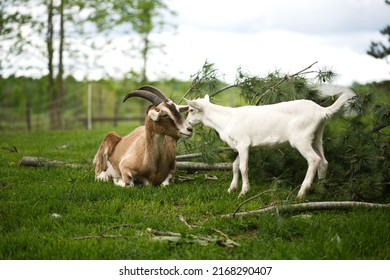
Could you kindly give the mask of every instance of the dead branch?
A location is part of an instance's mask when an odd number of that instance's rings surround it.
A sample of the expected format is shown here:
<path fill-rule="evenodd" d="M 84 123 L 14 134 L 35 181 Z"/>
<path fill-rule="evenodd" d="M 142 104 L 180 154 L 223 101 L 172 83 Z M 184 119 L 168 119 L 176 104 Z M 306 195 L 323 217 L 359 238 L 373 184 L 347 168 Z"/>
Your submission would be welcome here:
<path fill-rule="evenodd" d="M 80 164 L 74 164 L 61 161 L 55 160 L 39 157 L 23 156 L 20 162 L 20 166 L 45 167 L 44 166 L 64 167 L 79 168 L 84 166 Z"/>
<path fill-rule="evenodd" d="M 147 228 L 146 231 L 148 233 L 152 235 L 153 236 L 169 236 L 180 237 L 183 236 L 179 233 L 171 232 L 164 232 L 156 230 L 151 228 Z"/>
<path fill-rule="evenodd" d="M 191 154 L 177 155 L 176 158 L 177 161 L 183 161 L 192 159 L 202 157 L 203 155 L 203 153 L 195 153 Z M 217 148 L 216 153 L 222 153 L 228 151 L 233 151 L 230 147 L 227 147 L 225 148 L 218 149 Z"/>
<path fill-rule="evenodd" d="M 210 236 L 206 236 L 188 235 L 183 236 L 179 233 L 171 232 L 164 232 L 156 230 L 148 227 L 145 231 L 151 235 L 153 240 L 160 241 L 166 241 L 174 243 L 178 243 L 181 242 L 189 244 L 198 244 L 204 246 L 211 244 L 216 244 L 225 247 L 231 248 L 235 246 L 240 246 L 238 243 L 232 240 L 224 233 L 216 229 L 212 229 L 223 237 L 221 238 L 214 235 Z"/>
<path fill-rule="evenodd" d="M 80 168 L 85 166 L 80 164 L 76 164 L 55 160 L 40 157 L 24 156 L 20 162 L 20 166 L 45 167 L 43 166 L 63 167 Z M 231 163 L 215 163 L 193 162 L 176 162 L 176 169 L 187 170 L 231 170 L 232 166 Z"/>
<path fill-rule="evenodd" d="M 316 202 L 302 203 L 286 205 L 277 205 L 267 206 L 263 208 L 255 210 L 245 212 L 241 212 L 232 214 L 227 214 L 220 216 L 223 218 L 228 218 L 250 216 L 259 215 L 267 213 L 276 213 L 280 214 L 285 213 L 294 213 L 310 211 L 327 210 L 347 210 L 355 208 L 359 208 L 380 209 L 390 208 L 390 204 L 381 204 L 361 202 L 349 201 L 328 201 L 326 202 Z"/>
<path fill-rule="evenodd" d="M 127 238 L 127 236 L 119 235 L 111 235 L 105 234 L 109 231 L 113 229 L 125 228 L 130 227 L 141 224 L 142 223 L 137 223 L 135 224 L 124 224 L 112 226 L 105 229 L 103 231 L 96 235 L 83 236 L 75 237 L 71 238 L 74 240 L 81 240 L 97 238 Z"/>
<path fill-rule="evenodd" d="M 198 226 L 188 224 L 183 215 L 179 215 L 179 220 L 182 222 L 190 229 L 196 228 Z"/>
<path fill-rule="evenodd" d="M 188 160 L 201 157 L 202 155 L 202 153 L 192 153 L 194 154 L 190 154 L 180 155 L 176 156 L 176 160 L 179 161 Z"/>
<path fill-rule="evenodd" d="M 195 162 L 176 162 L 176 167 L 177 169 L 186 170 L 221 170 L 219 171 L 227 170 L 231 170 L 232 168 L 232 164 L 230 163 L 213 163 Z"/>
<path fill-rule="evenodd" d="M 274 190 L 266 190 L 268 191 L 264 191 L 254 196 L 247 199 L 238 205 L 237 207 L 231 215 L 232 215 L 233 218 L 235 215 L 242 206 L 243 205 L 248 202 L 266 193 L 273 191 Z"/>

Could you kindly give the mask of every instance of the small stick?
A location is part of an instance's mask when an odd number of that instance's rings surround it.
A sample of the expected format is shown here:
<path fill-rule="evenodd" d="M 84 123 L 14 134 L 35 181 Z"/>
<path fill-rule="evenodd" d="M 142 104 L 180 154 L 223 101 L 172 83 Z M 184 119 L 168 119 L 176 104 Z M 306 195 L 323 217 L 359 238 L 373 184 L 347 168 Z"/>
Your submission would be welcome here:
<path fill-rule="evenodd" d="M 231 215 L 232 215 L 233 218 L 237 212 L 241 207 L 241 206 L 250 201 L 266 193 L 273 191 L 274 190 L 269 189 L 271 190 L 264 191 L 254 196 L 247 199 L 238 205 L 238 206 Z"/>
<path fill-rule="evenodd" d="M 168 236 L 181 237 L 181 234 L 180 233 L 170 232 L 164 232 L 156 230 L 151 228 L 147 228 L 146 231 L 147 232 L 152 235 L 155 236 Z"/>

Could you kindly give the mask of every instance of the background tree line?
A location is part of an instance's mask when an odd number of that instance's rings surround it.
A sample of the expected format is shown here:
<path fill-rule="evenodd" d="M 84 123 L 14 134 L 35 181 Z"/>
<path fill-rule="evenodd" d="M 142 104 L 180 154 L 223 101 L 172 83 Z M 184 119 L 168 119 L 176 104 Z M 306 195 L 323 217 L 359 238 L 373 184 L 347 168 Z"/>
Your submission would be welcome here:
<path fill-rule="evenodd" d="M 2 55 L 0 55 L 0 75 L 11 74 L 31 76 L 31 74 L 46 77 L 46 90 L 40 94 L 47 94 L 49 101 L 49 129 L 61 129 L 63 122 L 64 77 L 69 75 L 79 67 L 89 70 L 93 68 L 104 68 L 96 63 L 96 59 L 104 54 L 106 48 L 114 48 L 111 44 L 111 34 L 121 35 L 130 33 L 126 56 L 138 55 L 143 61 L 141 70 L 128 69 L 128 73 L 122 73 L 123 77 L 129 76 L 141 83 L 147 83 L 147 64 L 151 50 L 155 48 L 161 48 L 160 44 L 150 41 L 150 35 L 169 27 L 165 17 L 175 15 L 162 0 L 125 0 L 121 1 L 111 0 L 104 1 L 92 0 L 10 0 L 0 2 L 0 48 Z M 99 42 L 94 39 L 98 35 L 105 40 Z M 27 103 L 31 103 L 31 96 L 27 95 Z M 25 62 L 20 64 L 20 59 Z"/>

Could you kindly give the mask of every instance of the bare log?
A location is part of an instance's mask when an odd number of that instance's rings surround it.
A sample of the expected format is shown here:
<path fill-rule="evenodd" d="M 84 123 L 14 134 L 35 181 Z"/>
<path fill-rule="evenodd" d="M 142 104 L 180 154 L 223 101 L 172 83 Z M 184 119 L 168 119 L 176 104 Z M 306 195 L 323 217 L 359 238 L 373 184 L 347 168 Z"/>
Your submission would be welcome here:
<path fill-rule="evenodd" d="M 60 167 L 58 166 L 77 168 L 83 167 L 83 165 L 78 164 L 74 164 L 61 161 L 55 160 L 39 157 L 24 156 L 21 160 L 20 162 L 20 166 L 27 166 L 38 167 L 49 166 Z"/>
<path fill-rule="evenodd" d="M 35 167 L 52 166 L 57 167 L 61 166 L 64 167 L 79 168 L 85 166 L 78 164 L 74 164 L 61 161 L 44 158 L 40 157 L 24 156 L 20 162 L 20 166 L 30 166 Z M 187 170 L 231 170 L 232 166 L 231 163 L 214 163 L 192 162 L 176 162 L 176 169 Z"/>
<path fill-rule="evenodd" d="M 203 153 L 193 153 L 191 154 L 177 155 L 176 158 L 177 161 L 184 161 L 196 158 L 202 157 L 203 155 Z M 218 153 L 222 153 L 228 151 L 234 151 L 229 147 L 224 148 L 218 149 L 214 152 Z"/>
<path fill-rule="evenodd" d="M 194 154 L 190 154 L 180 155 L 176 156 L 176 160 L 179 161 L 188 160 L 201 157 L 202 155 L 202 153 L 192 153 Z"/>
<path fill-rule="evenodd" d="M 362 208 L 381 209 L 390 208 L 390 204 L 380 204 L 363 202 L 347 201 L 328 201 L 324 202 L 316 202 L 302 203 L 286 205 L 278 205 L 268 206 L 260 209 L 244 212 L 240 212 L 231 214 L 227 214 L 220 216 L 224 218 L 229 218 L 249 216 L 259 215 L 267 213 L 296 213 L 308 211 L 327 210 L 347 210 L 355 208 Z"/>
<path fill-rule="evenodd" d="M 176 167 L 177 169 L 186 170 L 221 170 L 219 171 L 227 170 L 231 170 L 232 168 L 232 164 L 230 163 L 214 163 L 194 162 L 182 162 L 178 161 L 180 162 L 176 162 Z"/>

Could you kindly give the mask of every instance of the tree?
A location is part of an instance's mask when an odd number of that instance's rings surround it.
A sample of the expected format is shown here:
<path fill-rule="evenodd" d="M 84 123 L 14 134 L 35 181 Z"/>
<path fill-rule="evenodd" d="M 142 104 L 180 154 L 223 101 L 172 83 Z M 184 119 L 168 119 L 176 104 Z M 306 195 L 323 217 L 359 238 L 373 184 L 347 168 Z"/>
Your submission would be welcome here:
<path fill-rule="evenodd" d="M 115 0 L 102 1 L 96 0 L 92 2 L 93 11 L 89 18 L 97 24 L 99 31 L 110 31 L 114 30 L 118 33 L 125 35 L 132 33 L 139 35 L 139 44 L 134 40 L 130 47 L 130 52 L 134 49 L 139 50 L 142 61 L 142 68 L 139 72 L 140 79 L 140 83 L 145 83 L 148 81 L 147 72 L 147 65 L 151 51 L 157 48 L 161 49 L 161 45 L 154 43 L 150 38 L 152 34 L 160 32 L 169 26 L 164 16 L 176 14 L 161 0 L 125 0 L 121 1 Z M 133 39 L 130 35 L 128 39 Z"/>
<path fill-rule="evenodd" d="M 48 83 L 49 105 L 49 129 L 56 129 L 56 124 L 55 120 L 56 114 L 55 89 L 54 73 L 53 66 L 53 58 L 54 54 L 53 39 L 54 35 L 53 16 L 53 11 L 54 9 L 53 4 L 53 0 L 49 0 L 47 8 L 47 24 L 46 43 L 47 47 L 48 77 Z"/>
<path fill-rule="evenodd" d="M 367 52 L 367 54 L 379 59 L 386 59 L 390 54 L 390 44 L 386 46 L 384 43 L 380 42 L 371 42 L 370 48 Z M 381 34 L 388 37 L 387 41 L 390 43 L 390 25 L 389 25 L 379 31 Z M 390 0 L 385 0 L 386 4 L 390 5 Z"/>
<path fill-rule="evenodd" d="M 50 129 L 62 129 L 62 114 L 64 90 L 63 83 L 65 68 L 64 57 L 68 59 L 68 68 L 72 65 L 71 59 L 74 58 L 76 53 L 74 44 L 65 42 L 73 36 L 79 43 L 84 35 L 83 28 L 86 21 L 86 16 L 81 13 L 85 6 L 84 1 L 56 0 L 11 0 L 0 3 L 0 38 L 4 44 L 1 44 L 0 49 L 4 52 L 0 56 L 0 65 L 5 66 L 10 74 L 18 73 L 24 75 L 32 70 L 39 75 L 47 75 L 48 79 L 47 96 L 48 96 L 49 124 Z M 80 60 L 76 55 L 78 64 Z M 4 70 L 0 66 L 0 71 Z"/>

